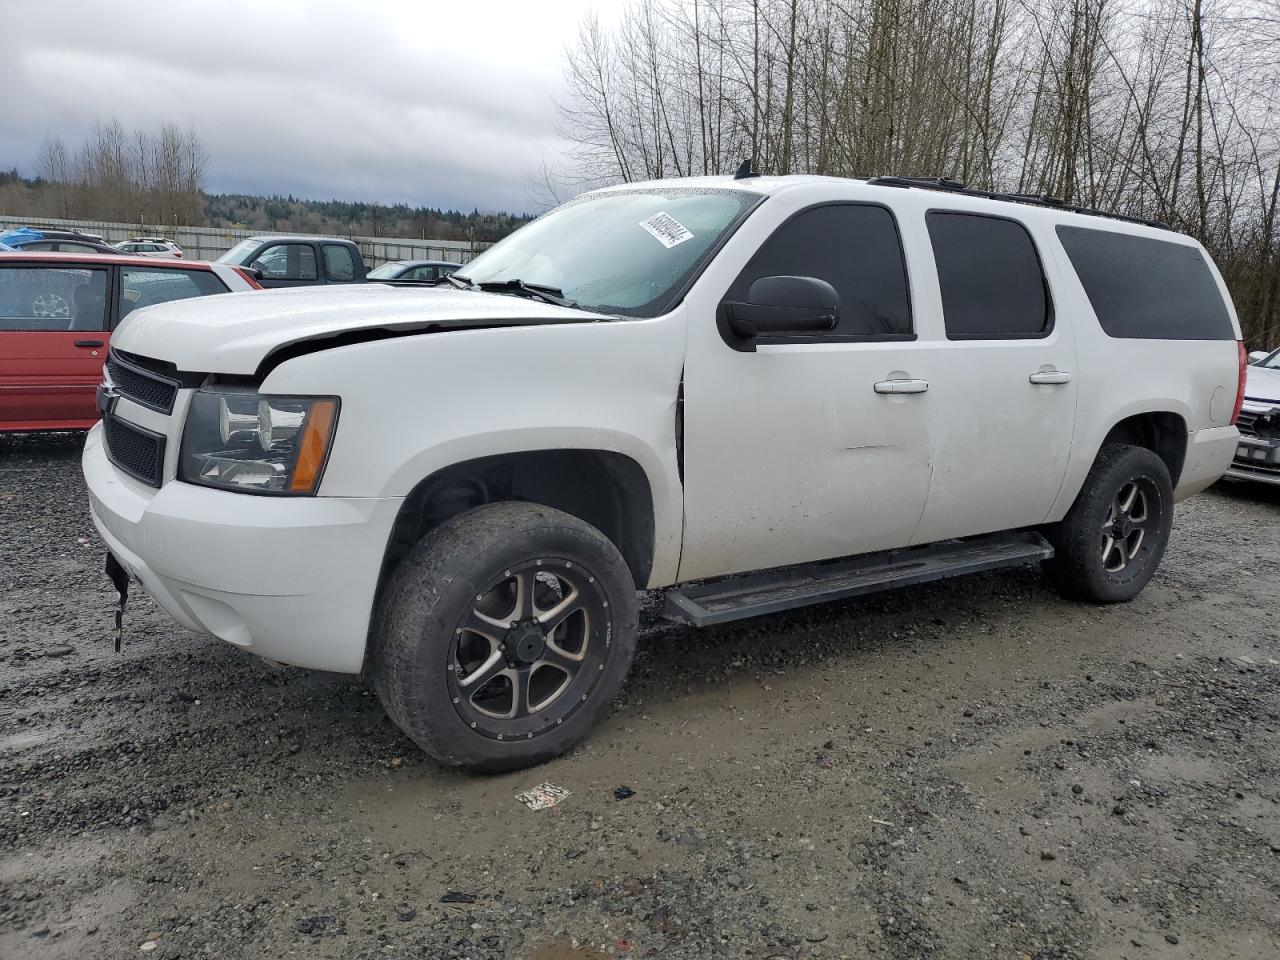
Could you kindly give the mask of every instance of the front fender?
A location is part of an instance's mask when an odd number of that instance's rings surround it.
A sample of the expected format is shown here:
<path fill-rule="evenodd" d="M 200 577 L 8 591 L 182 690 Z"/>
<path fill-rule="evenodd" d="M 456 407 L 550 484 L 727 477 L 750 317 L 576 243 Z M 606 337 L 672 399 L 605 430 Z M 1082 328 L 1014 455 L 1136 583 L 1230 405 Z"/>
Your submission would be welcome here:
<path fill-rule="evenodd" d="M 653 498 L 655 538 L 651 586 L 673 582 L 678 564 L 683 510 L 675 440 L 676 401 L 683 363 L 684 317 L 679 313 L 649 320 L 467 330 L 354 344 L 293 358 L 277 367 L 262 384 L 263 392 L 337 395 L 342 399 L 337 432 L 320 490 L 321 496 L 404 497 L 425 477 L 454 464 L 483 457 L 536 450 L 589 449 L 619 453 L 637 462 L 647 478 Z"/>

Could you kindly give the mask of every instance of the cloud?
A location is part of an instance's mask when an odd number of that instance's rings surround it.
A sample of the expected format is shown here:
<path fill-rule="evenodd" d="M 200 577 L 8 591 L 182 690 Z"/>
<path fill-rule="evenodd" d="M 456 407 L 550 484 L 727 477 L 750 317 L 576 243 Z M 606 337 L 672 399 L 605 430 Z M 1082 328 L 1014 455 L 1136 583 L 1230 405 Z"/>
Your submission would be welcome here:
<path fill-rule="evenodd" d="M 464 5 L 389 0 L 312 3 L 284 0 L 269 3 L 223 0 L 219 3 L 105 4 L 63 1 L 57 4 L 6 3 L 0 13 L 0 62 L 5 65 L 0 97 L 0 166 L 31 170 L 42 139 L 56 134 L 77 145 L 99 120 L 117 119 L 128 128 L 154 129 L 166 121 L 197 130 L 209 156 L 205 188 L 213 192 L 269 192 L 324 199 L 373 200 L 461 208 L 527 210 L 529 185 L 543 159 L 555 163 L 567 146 L 556 133 L 554 101 L 562 86 L 562 56 L 591 0 L 524 2 L 477 0 Z"/>

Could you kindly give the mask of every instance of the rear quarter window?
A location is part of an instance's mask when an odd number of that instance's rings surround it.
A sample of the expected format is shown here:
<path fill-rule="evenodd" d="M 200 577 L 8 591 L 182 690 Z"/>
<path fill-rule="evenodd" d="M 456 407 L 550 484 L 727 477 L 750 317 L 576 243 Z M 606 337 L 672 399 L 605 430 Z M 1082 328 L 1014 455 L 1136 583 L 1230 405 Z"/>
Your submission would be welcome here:
<path fill-rule="evenodd" d="M 1062 225 L 1055 229 L 1105 334 L 1117 338 L 1195 340 L 1235 340 L 1230 314 L 1203 254 L 1197 246 L 1110 231 Z"/>

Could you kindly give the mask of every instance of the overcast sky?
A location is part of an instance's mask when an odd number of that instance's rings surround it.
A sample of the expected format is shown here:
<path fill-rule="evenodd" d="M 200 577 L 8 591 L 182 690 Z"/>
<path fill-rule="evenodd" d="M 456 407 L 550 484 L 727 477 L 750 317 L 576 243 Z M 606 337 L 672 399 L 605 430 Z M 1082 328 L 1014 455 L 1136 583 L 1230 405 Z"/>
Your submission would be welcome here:
<path fill-rule="evenodd" d="M 442 207 L 529 210 L 529 186 L 543 159 L 552 165 L 565 147 L 555 131 L 554 99 L 562 88 L 563 51 L 586 11 L 596 8 L 604 20 L 620 0 L 422 0 L 256 0 L 105 2 L 77 0 L 0 0 L 0 166 L 33 174 L 40 143 L 54 134 L 76 147 L 98 119 L 118 118 L 126 128 L 156 128 L 165 121 L 196 129 L 209 156 L 205 188 L 211 192 L 279 193 L 314 198 L 402 202 Z"/>

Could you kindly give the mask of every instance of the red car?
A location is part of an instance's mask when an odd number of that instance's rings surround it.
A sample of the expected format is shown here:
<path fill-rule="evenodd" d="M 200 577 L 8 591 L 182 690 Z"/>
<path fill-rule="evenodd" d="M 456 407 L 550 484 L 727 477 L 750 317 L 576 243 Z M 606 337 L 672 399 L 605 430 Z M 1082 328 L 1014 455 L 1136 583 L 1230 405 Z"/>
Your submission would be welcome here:
<path fill-rule="evenodd" d="M 193 297 L 262 288 L 247 271 L 222 264 L 158 259 L 154 257 L 0 252 L 0 432 L 90 428 L 99 418 L 95 405 L 95 390 L 102 377 L 110 332 L 133 310 L 149 305 Z"/>

